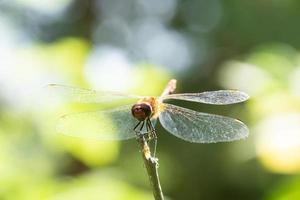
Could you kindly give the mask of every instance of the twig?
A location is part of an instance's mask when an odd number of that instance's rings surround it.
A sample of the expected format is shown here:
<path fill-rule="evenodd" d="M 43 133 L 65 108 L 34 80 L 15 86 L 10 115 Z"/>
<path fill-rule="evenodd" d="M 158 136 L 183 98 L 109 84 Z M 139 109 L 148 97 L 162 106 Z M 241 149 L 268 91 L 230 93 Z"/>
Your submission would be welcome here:
<path fill-rule="evenodd" d="M 149 146 L 146 140 L 140 140 L 140 146 L 142 150 L 142 153 L 145 166 L 146 167 L 149 178 L 150 183 L 153 191 L 154 199 L 157 200 L 164 200 L 164 199 L 160 183 L 158 172 L 158 159 L 151 156 L 151 154 Z"/>
<path fill-rule="evenodd" d="M 149 178 L 155 200 L 164 200 L 163 194 L 160 183 L 158 172 L 158 158 L 151 157 L 151 153 L 150 148 L 147 141 L 143 138 L 138 140 L 141 148 L 144 162 Z M 173 93 L 176 88 L 176 81 L 177 80 L 174 79 L 170 80 L 163 92 L 161 96 L 164 96 Z"/>

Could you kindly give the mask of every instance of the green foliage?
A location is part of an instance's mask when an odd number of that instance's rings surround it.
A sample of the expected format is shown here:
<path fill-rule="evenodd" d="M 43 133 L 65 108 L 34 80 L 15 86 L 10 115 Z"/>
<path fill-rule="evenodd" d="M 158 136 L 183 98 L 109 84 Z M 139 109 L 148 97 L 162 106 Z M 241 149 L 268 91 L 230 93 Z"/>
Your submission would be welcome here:
<path fill-rule="evenodd" d="M 299 132 L 300 92 L 300 25 L 300 2 L 296 0 L 278 1 L 241 1 L 233 0 L 223 1 L 213 0 L 208 2 L 203 0 L 179 1 L 112 1 L 68 1 L 57 0 L 31 1 L 0 1 L 0 194 L 0 200 L 71 199 L 99 199 L 104 200 L 153 199 L 136 141 L 102 141 L 74 138 L 58 134 L 56 130 L 58 118 L 64 114 L 110 108 L 132 102 L 120 101 L 86 105 L 72 102 L 57 94 L 58 99 L 47 97 L 44 85 L 51 83 L 58 83 L 80 87 L 106 90 L 119 89 L 123 92 L 144 95 L 159 95 L 170 78 L 178 79 L 177 92 L 196 92 L 219 89 L 237 89 L 250 93 L 251 99 L 244 104 L 231 106 L 208 106 L 180 101 L 173 103 L 199 111 L 226 115 L 243 120 L 250 127 L 250 137 L 245 141 L 217 144 L 190 144 L 170 135 L 157 123 L 159 161 L 163 192 L 172 199 L 255 199 L 280 200 L 300 198 L 299 172 L 300 168 Z"/>

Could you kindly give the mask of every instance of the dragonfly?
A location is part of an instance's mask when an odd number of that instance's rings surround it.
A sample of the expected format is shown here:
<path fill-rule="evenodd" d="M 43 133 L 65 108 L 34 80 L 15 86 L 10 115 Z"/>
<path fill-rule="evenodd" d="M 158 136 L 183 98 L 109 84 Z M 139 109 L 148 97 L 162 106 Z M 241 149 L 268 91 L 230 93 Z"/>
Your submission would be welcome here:
<path fill-rule="evenodd" d="M 249 97 L 246 93 L 235 90 L 229 90 L 207 91 L 199 93 L 184 93 L 174 94 L 164 92 L 161 96 L 157 97 L 153 96 L 145 96 L 125 94 L 116 92 L 99 91 L 55 84 L 51 84 L 49 87 L 63 94 L 73 101 L 80 103 L 100 103 L 111 102 L 115 100 L 132 100 L 134 103 L 124 105 L 110 109 L 85 112 L 63 115 L 59 120 L 57 128 L 58 132 L 75 137 L 103 140 L 125 140 L 133 138 L 143 138 L 149 135 L 148 139 L 156 138 L 155 126 L 158 119 L 164 129 L 175 136 L 186 141 L 196 143 L 212 143 L 232 141 L 243 139 L 247 137 L 249 133 L 247 126 L 242 122 L 236 119 L 224 116 L 200 112 L 165 102 L 171 100 L 179 100 L 216 105 L 223 105 L 234 104 L 246 101 Z"/>

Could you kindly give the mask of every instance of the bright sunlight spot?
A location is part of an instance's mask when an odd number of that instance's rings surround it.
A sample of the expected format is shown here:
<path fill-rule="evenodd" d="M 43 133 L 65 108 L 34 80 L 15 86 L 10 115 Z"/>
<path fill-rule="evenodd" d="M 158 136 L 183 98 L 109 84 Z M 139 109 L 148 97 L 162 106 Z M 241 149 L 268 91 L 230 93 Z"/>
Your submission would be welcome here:
<path fill-rule="evenodd" d="M 15 0 L 15 2 L 21 5 L 39 12 L 42 12 L 46 14 L 57 14 L 62 11 L 68 5 L 69 5 L 72 0 L 41 0 L 43 1 L 37 0 Z"/>
<path fill-rule="evenodd" d="M 273 116 L 265 120 L 258 126 L 257 133 L 257 140 L 256 147 L 259 158 L 263 165 L 273 172 L 282 173 L 295 173 L 300 171 L 300 132 L 299 134 L 300 126 L 300 114 L 283 114 L 285 115 Z"/>
<path fill-rule="evenodd" d="M 91 84 L 93 88 L 104 90 L 125 91 L 132 87 L 133 83 L 131 78 L 132 76 L 131 64 L 127 57 L 125 52 L 120 49 L 112 47 L 106 46 L 102 46 L 97 48 L 93 51 L 88 59 L 86 66 L 85 72 L 87 79 Z"/>
<path fill-rule="evenodd" d="M 219 79 L 221 84 L 224 88 L 233 89 L 238 89 L 242 91 L 246 92 L 251 96 L 255 96 L 259 94 L 264 91 L 269 84 L 271 84 L 272 79 L 271 78 L 265 71 L 258 67 L 257 66 L 246 63 L 235 61 L 230 61 L 225 64 L 221 69 L 219 73 Z"/>
<path fill-rule="evenodd" d="M 289 80 L 289 88 L 292 94 L 296 96 L 300 97 L 300 68 L 298 65 L 298 67 L 294 69 L 294 70 L 291 74 Z"/>

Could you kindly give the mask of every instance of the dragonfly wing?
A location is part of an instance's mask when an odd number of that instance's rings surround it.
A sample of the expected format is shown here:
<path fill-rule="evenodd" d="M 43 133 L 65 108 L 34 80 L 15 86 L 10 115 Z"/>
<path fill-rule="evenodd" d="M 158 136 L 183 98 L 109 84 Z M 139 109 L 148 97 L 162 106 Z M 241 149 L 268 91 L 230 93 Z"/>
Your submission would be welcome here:
<path fill-rule="evenodd" d="M 118 107 L 119 108 L 108 110 L 91 112 L 79 113 L 67 115 L 62 116 L 59 121 L 57 128 L 58 132 L 71 136 L 83 138 L 105 140 L 122 140 L 129 139 L 135 137 L 135 133 L 133 129 L 138 122 L 131 114 L 131 104 L 126 106 Z"/>
<path fill-rule="evenodd" d="M 134 99 L 138 99 L 143 98 L 142 96 L 134 95 L 129 95 L 116 92 L 108 91 L 99 91 L 80 88 L 75 87 L 56 84 L 50 84 L 45 87 L 50 90 L 50 94 L 54 94 L 67 100 L 72 102 L 85 103 L 90 103 L 105 102 L 115 100 Z"/>
<path fill-rule="evenodd" d="M 247 137 L 249 132 L 247 126 L 240 121 L 232 118 L 216 115 L 206 113 L 202 113 L 198 112 L 188 109 L 169 104 L 164 104 L 165 106 L 159 117 L 161 123 L 164 128 L 174 135 L 182 139 L 190 142 L 201 143 L 211 143 L 231 141 L 242 139 Z"/>
<path fill-rule="evenodd" d="M 210 91 L 199 93 L 191 93 L 173 94 L 165 96 L 164 99 L 176 99 L 190 101 L 198 102 L 207 104 L 222 105 L 233 104 L 242 102 L 247 100 L 249 97 L 246 93 L 234 90 L 221 90 L 217 91 Z"/>

